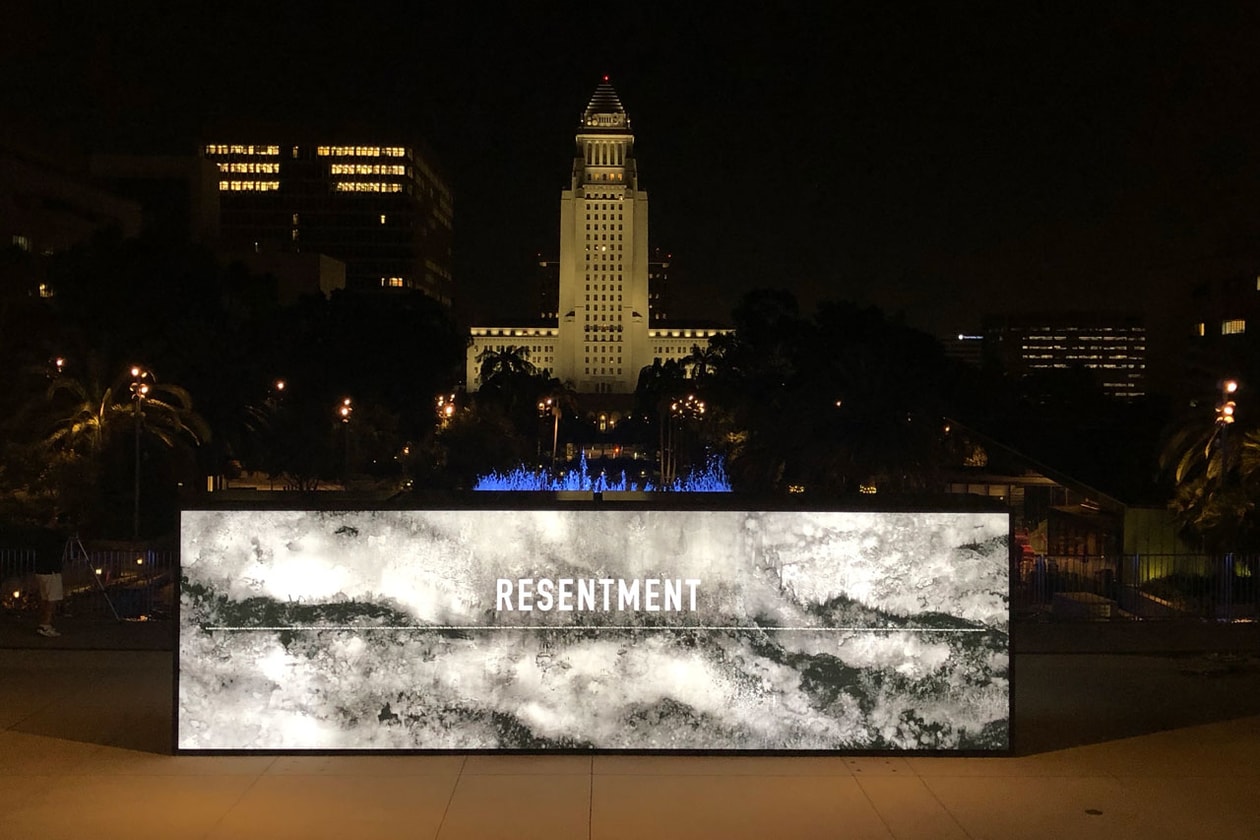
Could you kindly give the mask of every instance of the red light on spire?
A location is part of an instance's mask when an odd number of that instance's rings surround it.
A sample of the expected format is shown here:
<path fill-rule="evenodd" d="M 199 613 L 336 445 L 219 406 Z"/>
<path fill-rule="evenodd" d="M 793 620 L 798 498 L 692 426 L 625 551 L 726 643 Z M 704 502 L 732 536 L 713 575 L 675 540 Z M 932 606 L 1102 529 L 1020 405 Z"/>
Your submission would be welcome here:
<path fill-rule="evenodd" d="M 603 77 L 603 80 L 606 84 L 609 80 L 609 77 L 606 73 Z"/>

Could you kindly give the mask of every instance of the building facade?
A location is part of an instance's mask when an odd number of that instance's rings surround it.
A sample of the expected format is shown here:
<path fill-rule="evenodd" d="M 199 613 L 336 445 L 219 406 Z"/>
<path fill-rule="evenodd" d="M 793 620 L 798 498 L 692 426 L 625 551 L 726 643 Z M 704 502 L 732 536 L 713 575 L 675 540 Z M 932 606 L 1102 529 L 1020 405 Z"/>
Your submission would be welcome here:
<path fill-rule="evenodd" d="M 450 190 L 431 162 L 411 147 L 370 145 L 266 144 L 209 144 L 203 146 L 203 155 L 217 167 L 220 204 L 220 234 L 224 248 L 247 251 L 279 251 L 320 253 L 345 263 L 347 288 L 355 291 L 414 289 L 449 305 L 452 298 L 453 199 Z"/>
<path fill-rule="evenodd" d="M 0 134 L 0 248 L 12 247 L 39 256 L 50 255 L 87 242 L 98 232 L 113 228 L 126 237 L 138 236 L 143 227 L 143 213 L 140 204 L 108 190 L 90 176 L 86 161 L 71 153 L 58 153 Z"/>
<path fill-rule="evenodd" d="M 1193 395 L 1205 387 L 1215 388 L 1217 379 L 1240 378 L 1253 388 L 1260 368 L 1260 288 L 1260 274 L 1236 272 L 1196 284 L 1191 293 L 1191 318 L 1189 344 L 1182 356 L 1186 369 L 1181 371 L 1184 390 Z"/>
<path fill-rule="evenodd" d="M 671 304 L 670 289 L 670 274 L 672 255 L 659 248 L 653 248 L 649 260 L 649 275 L 648 279 L 650 323 L 656 327 L 670 317 Z"/>
<path fill-rule="evenodd" d="M 1127 313 L 1089 312 L 1057 312 L 986 318 L 983 331 L 986 359 L 1011 375 L 1022 376 L 1048 371 L 1081 368 L 1093 374 L 1104 394 L 1121 399 L 1132 399 L 1144 396 L 1146 392 L 1147 335 L 1141 317 Z"/>
<path fill-rule="evenodd" d="M 715 327 L 659 326 L 653 323 L 649 278 L 654 266 L 648 245 L 648 194 L 640 187 L 630 119 L 607 78 L 598 86 L 579 121 L 569 187 L 562 191 L 560 214 L 560 257 L 554 268 L 540 260 L 540 270 L 558 274 L 553 317 L 545 317 L 539 326 L 473 326 L 467 360 L 467 388 L 474 391 L 480 386 L 478 357 L 487 350 L 499 352 L 514 346 L 530 347 L 530 361 L 583 394 L 633 394 L 641 369 L 658 360 L 680 359 L 724 330 Z M 551 309 L 549 296 L 539 296 L 544 315 Z"/>
<path fill-rule="evenodd" d="M 947 335 L 939 338 L 946 357 L 978 369 L 983 366 L 984 354 L 984 336 L 973 332 L 960 332 Z"/>
<path fill-rule="evenodd" d="M 656 326 L 670 317 L 670 270 L 673 256 L 659 248 L 652 248 L 648 263 L 649 322 Z M 536 277 L 537 285 L 538 317 L 544 319 L 557 319 L 560 281 L 560 261 L 556 259 L 546 259 L 540 253 L 537 257 L 538 271 Z"/>

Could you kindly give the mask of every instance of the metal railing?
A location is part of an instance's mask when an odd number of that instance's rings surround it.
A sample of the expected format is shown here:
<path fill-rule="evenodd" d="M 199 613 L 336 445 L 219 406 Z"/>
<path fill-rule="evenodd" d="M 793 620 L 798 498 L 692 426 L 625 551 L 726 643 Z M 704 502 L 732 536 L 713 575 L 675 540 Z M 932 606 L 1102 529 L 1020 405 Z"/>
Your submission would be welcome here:
<path fill-rule="evenodd" d="M 62 573 L 65 598 L 64 610 L 79 616 L 126 620 L 152 620 L 169 618 L 173 614 L 178 556 L 175 550 L 147 548 L 85 548 L 81 551 L 76 541 L 67 547 L 62 565 Z M 0 547 L 0 610 L 33 610 L 38 608 L 38 585 L 35 577 L 36 561 L 35 550 Z"/>
<path fill-rule="evenodd" d="M 1235 554 L 1137 554 L 1131 555 L 1038 555 L 1020 560 L 1012 571 L 1013 608 L 1017 617 L 1048 616 L 1058 619 L 1201 619 L 1225 621 L 1256 620 L 1260 615 L 1260 556 Z"/>

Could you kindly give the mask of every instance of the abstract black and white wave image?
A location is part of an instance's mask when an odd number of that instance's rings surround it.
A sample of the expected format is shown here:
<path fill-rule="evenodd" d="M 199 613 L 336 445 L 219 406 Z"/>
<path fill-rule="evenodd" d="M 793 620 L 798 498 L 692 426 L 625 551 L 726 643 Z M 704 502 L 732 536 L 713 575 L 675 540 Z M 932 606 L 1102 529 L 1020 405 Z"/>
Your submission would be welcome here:
<path fill-rule="evenodd" d="M 182 750 L 566 749 L 809 750 L 1006 750 L 1009 738 L 1008 517 L 994 513 L 582 510 L 275 511 L 185 511 L 181 527 L 182 583 L 178 651 L 177 747 Z M 694 598 L 649 612 L 646 601 L 563 611 L 520 599 L 521 580 L 537 588 L 541 580 L 690 581 Z"/>

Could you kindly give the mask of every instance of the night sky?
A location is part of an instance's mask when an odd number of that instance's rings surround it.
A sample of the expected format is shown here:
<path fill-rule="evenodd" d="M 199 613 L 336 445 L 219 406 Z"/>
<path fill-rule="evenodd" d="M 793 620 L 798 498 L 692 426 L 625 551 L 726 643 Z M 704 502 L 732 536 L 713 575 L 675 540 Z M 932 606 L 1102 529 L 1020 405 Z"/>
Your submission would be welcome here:
<path fill-rule="evenodd" d="M 603 73 L 609 75 L 633 121 L 642 184 L 651 196 L 651 241 L 674 254 L 683 314 L 724 317 L 742 292 L 754 287 L 790 287 L 807 307 L 822 297 L 876 303 L 935 333 L 976 328 L 980 311 L 1103 306 L 1146 310 L 1158 329 L 1193 280 L 1260 266 L 1260 172 L 1253 149 L 1260 145 L 1260 14 L 1255 4 L 1005 4 L 830 10 L 839 4 L 777 4 L 752 12 L 689 13 L 687 4 L 650 4 L 608 16 L 588 2 L 560 15 L 553 4 L 515 4 L 510 11 L 470 4 L 347 4 L 335 14 L 314 13 L 312 4 L 116 4 L 119 10 L 85 12 L 77 5 L 20 3 L 0 31 L 1 109 L 13 119 L 103 150 L 192 150 L 198 141 L 272 140 L 275 125 L 374 141 L 423 138 L 435 152 L 456 191 L 456 267 L 462 316 L 479 319 L 531 313 L 532 256 L 558 249 L 558 198 L 568 179 L 576 121 Z"/>

